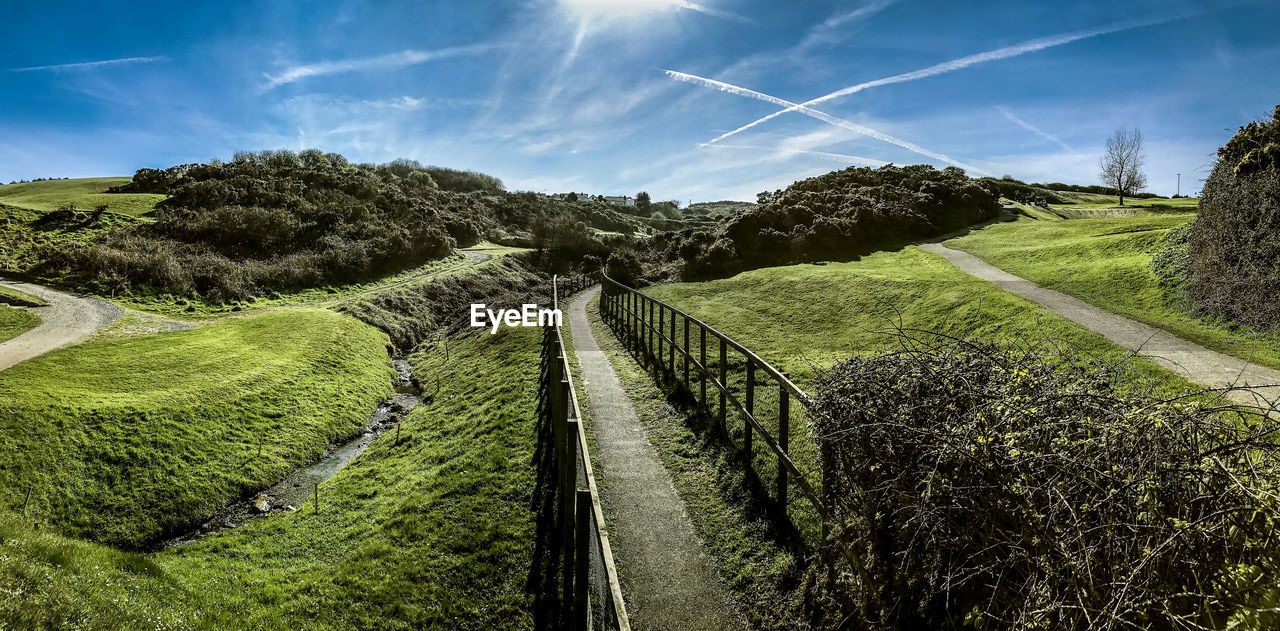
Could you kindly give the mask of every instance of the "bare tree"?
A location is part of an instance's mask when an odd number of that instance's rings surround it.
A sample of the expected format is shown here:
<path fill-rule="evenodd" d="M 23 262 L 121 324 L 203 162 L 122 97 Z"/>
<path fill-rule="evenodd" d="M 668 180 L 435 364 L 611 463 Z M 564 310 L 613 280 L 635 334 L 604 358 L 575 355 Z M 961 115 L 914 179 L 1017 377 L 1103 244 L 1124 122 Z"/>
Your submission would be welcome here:
<path fill-rule="evenodd" d="M 1116 190 L 1122 207 L 1125 194 L 1133 195 L 1146 186 L 1146 177 L 1142 170 L 1145 159 L 1142 133 L 1138 128 L 1131 129 L 1121 127 L 1107 140 L 1105 153 L 1100 160 L 1100 177 L 1104 185 Z"/>

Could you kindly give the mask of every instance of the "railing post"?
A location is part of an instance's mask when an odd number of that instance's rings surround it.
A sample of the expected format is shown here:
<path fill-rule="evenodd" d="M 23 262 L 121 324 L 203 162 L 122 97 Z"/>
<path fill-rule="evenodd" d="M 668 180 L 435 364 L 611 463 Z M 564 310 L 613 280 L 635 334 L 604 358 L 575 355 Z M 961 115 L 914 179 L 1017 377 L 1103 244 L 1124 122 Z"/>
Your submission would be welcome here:
<path fill-rule="evenodd" d="M 567 442 L 565 446 L 567 464 L 562 482 L 561 497 L 563 548 L 564 553 L 562 602 L 564 606 L 566 620 L 572 620 L 573 615 L 575 566 L 575 513 L 577 473 L 577 454 L 578 420 L 565 420 Z"/>
<path fill-rule="evenodd" d="M 744 401 L 747 414 L 754 418 L 755 363 L 749 356 L 747 359 L 745 392 Z M 752 462 L 752 450 L 753 428 L 750 420 L 744 419 L 744 449 L 748 465 Z"/>
<path fill-rule="evenodd" d="M 665 308 L 659 304 L 655 304 L 658 312 L 657 339 L 657 353 L 655 366 L 658 370 L 658 375 L 659 383 L 661 383 L 663 376 L 664 352 L 665 352 L 663 335 L 665 327 Z"/>
<path fill-rule="evenodd" d="M 789 456 L 789 393 L 785 386 L 779 385 L 779 421 L 778 444 L 781 452 Z M 779 458 L 777 486 L 778 501 L 784 513 L 786 512 L 788 479 L 787 470 Z"/>
<path fill-rule="evenodd" d="M 589 547 L 590 539 L 590 529 L 593 513 L 593 505 L 590 490 L 578 489 L 576 493 L 575 532 L 575 570 L 573 598 L 573 614 L 571 628 L 575 631 L 586 631 L 589 625 L 588 621 L 590 610 L 588 599 L 588 589 L 590 557 Z"/>
<path fill-rule="evenodd" d="M 700 401 L 703 406 L 709 407 L 707 400 L 707 374 L 708 370 L 706 348 L 706 329 L 699 325 L 700 337 L 700 361 L 701 363 L 700 376 L 701 387 L 700 385 L 701 396 Z"/>
<path fill-rule="evenodd" d="M 676 365 L 675 361 L 677 344 L 676 339 L 676 313 L 674 308 L 671 313 L 669 332 L 670 340 L 668 371 L 672 381 L 677 381 Z"/>
<path fill-rule="evenodd" d="M 684 383 L 686 388 L 692 392 L 689 370 L 691 353 L 690 340 L 690 321 L 688 316 L 683 317 L 684 347 L 683 365 L 684 371 Z"/>
<path fill-rule="evenodd" d="M 721 430 L 727 432 L 726 424 L 727 414 L 727 393 L 728 389 L 727 374 L 727 342 L 724 338 L 720 338 L 719 365 L 719 380 L 720 384 L 719 409 L 719 422 Z"/>

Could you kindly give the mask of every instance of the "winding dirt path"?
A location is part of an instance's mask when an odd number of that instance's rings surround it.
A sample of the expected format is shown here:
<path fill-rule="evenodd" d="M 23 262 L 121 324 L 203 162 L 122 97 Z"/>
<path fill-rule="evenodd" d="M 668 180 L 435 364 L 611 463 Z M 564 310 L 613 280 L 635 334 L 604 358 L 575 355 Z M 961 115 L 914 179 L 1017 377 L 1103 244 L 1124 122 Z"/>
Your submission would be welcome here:
<path fill-rule="evenodd" d="M 600 291 L 598 287 L 580 294 L 572 301 L 567 314 L 597 444 L 598 474 L 604 482 L 600 492 L 610 508 L 610 537 L 619 561 L 619 575 L 633 627 L 639 630 L 725 630 L 745 628 L 745 623 L 719 579 L 714 564 L 693 525 L 667 471 L 663 466 L 611 364 L 597 344 L 586 311 L 587 302 Z"/>
<path fill-rule="evenodd" d="M 1280 372 L 1211 350 L 1173 335 L 1163 330 L 1129 319 L 1054 290 L 1048 289 L 1004 271 L 969 253 L 949 248 L 938 243 L 918 244 L 921 249 L 941 255 L 964 272 L 1032 301 L 1090 330 L 1127 349 L 1137 352 L 1191 381 L 1210 387 L 1265 385 L 1280 384 Z M 1231 399 L 1244 404 L 1255 404 L 1257 400 L 1246 391 L 1230 392 Z M 1252 389 L 1262 396 L 1273 399 L 1280 396 L 1280 387 Z"/>
<path fill-rule="evenodd" d="M 39 326 L 0 344 L 0 370 L 4 370 L 16 364 L 58 348 L 81 340 L 118 319 L 125 312 L 121 308 L 101 299 L 74 295 L 28 283 L 0 280 L 0 284 L 38 297 L 48 302 L 48 306 L 32 308 L 33 312 L 41 316 L 42 322 Z"/>

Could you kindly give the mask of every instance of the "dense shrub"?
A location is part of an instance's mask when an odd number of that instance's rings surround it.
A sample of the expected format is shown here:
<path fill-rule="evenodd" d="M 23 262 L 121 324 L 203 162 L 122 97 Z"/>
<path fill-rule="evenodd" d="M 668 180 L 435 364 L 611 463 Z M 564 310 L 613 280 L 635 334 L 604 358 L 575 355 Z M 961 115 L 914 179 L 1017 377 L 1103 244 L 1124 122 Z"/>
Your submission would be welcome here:
<path fill-rule="evenodd" d="M 215 300 L 232 300 L 263 293 L 374 278 L 448 255 L 456 245 L 473 244 L 494 227 L 491 213 L 473 197 L 440 191 L 433 176 L 415 161 L 399 160 L 383 165 L 351 165 L 343 156 L 312 151 L 297 153 L 282 151 L 237 154 L 234 161 L 181 165 L 162 170 L 143 169 L 121 190 L 164 193 L 171 196 L 157 205 L 155 223 L 124 230 L 97 245 L 67 248 L 53 256 L 53 262 L 78 271 L 112 289 L 141 286 L 168 293 L 199 293 Z"/>
<path fill-rule="evenodd" d="M 503 192 L 506 188 L 501 180 L 493 176 L 473 171 L 466 171 L 436 166 L 423 168 L 425 173 L 431 176 L 441 189 L 454 192 Z"/>
<path fill-rule="evenodd" d="M 1084 361 L 1049 347 L 998 348 L 918 335 L 904 337 L 901 351 L 877 357 L 849 359 L 818 377 L 815 422 L 820 444 L 825 501 L 840 522 L 811 569 L 806 588 L 807 609 L 816 628 L 883 629 L 1130 629 L 1275 628 L 1280 564 L 1273 533 L 1280 516 L 1280 453 L 1275 441 L 1276 420 L 1265 411 L 1151 398 L 1118 366 Z M 838 551 L 837 542 L 862 566 L 860 571 Z"/>
<path fill-rule="evenodd" d="M 680 275 L 688 280 L 730 274 L 749 268 L 831 258 L 846 258 L 952 231 L 995 216 L 999 210 L 996 196 L 954 166 L 940 171 L 928 165 L 887 166 L 877 169 L 853 167 L 796 182 L 786 189 L 760 195 L 758 204 L 732 216 L 715 229 L 691 229 L 656 236 L 653 241 L 660 252 L 658 260 L 682 260 Z"/>
<path fill-rule="evenodd" d="M 1218 159 L 1201 192 L 1198 217 L 1190 236 L 1189 250 L 1191 263 L 1187 292 L 1200 311 L 1259 328 L 1268 329 L 1280 325 L 1280 237 L 1280 109 L 1279 105 L 1271 119 L 1247 124 L 1218 151 Z"/>

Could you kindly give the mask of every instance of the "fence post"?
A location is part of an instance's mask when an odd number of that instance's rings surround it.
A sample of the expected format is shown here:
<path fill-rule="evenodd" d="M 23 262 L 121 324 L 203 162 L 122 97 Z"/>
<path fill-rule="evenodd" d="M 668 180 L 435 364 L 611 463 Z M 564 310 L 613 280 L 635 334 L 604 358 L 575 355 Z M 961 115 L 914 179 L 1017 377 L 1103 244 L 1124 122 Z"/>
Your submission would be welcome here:
<path fill-rule="evenodd" d="M 778 443 L 781 452 L 789 456 L 789 393 L 785 386 L 779 385 L 780 394 L 779 403 L 779 422 Z M 778 501 L 784 513 L 786 512 L 788 479 L 787 478 L 787 470 L 779 458 L 778 473 Z"/>
<path fill-rule="evenodd" d="M 745 406 L 747 414 L 754 419 L 755 363 L 749 356 L 747 359 L 745 393 Z M 752 450 L 753 428 L 750 420 L 744 419 L 744 449 L 748 465 L 752 462 Z"/>
<path fill-rule="evenodd" d="M 719 369 L 720 394 L 719 399 L 719 422 L 721 430 L 727 432 L 726 424 L 727 412 L 727 394 L 728 390 L 727 373 L 727 342 L 724 338 L 720 338 Z"/>
<path fill-rule="evenodd" d="M 553 331 L 550 351 L 551 361 L 548 377 L 548 395 L 551 407 L 551 425 L 553 436 L 553 459 L 557 473 L 563 476 L 564 460 L 563 454 L 564 436 L 563 421 L 567 416 L 566 401 L 562 394 L 561 384 L 564 377 L 563 372 L 563 362 L 561 358 L 558 340 Z"/>
<path fill-rule="evenodd" d="M 662 305 L 656 304 L 658 313 L 657 338 L 657 353 L 655 366 L 658 370 L 658 378 L 660 384 L 664 373 L 663 369 L 665 362 L 663 361 L 665 349 L 664 347 L 665 309 Z"/>
<path fill-rule="evenodd" d="M 684 343 L 684 355 L 683 359 L 684 377 L 684 383 L 686 388 L 690 391 L 692 391 L 690 380 L 689 370 L 691 353 L 690 340 L 690 321 L 688 316 L 683 317 Z"/>
<path fill-rule="evenodd" d="M 676 365 L 675 361 L 676 355 L 676 313 L 674 308 L 671 313 L 669 332 L 670 337 L 668 370 L 672 381 L 677 381 Z"/>
<path fill-rule="evenodd" d="M 577 631 L 587 631 L 590 610 L 588 600 L 588 589 L 590 558 L 589 546 L 590 540 L 590 528 L 593 516 L 593 505 L 590 490 L 578 489 L 576 493 L 575 536 L 575 572 L 573 598 L 573 616 L 571 628 Z"/>
<path fill-rule="evenodd" d="M 577 466 L 578 421 L 565 419 L 566 441 L 565 446 L 567 465 L 562 479 L 561 496 L 562 525 L 564 561 L 562 602 L 564 606 L 566 619 L 571 621 L 573 615 L 575 564 L 575 511 L 577 476 Z"/>
<path fill-rule="evenodd" d="M 700 375 L 700 380 L 701 384 L 700 388 L 701 396 L 700 401 L 702 405 L 708 407 L 706 389 L 707 391 L 707 374 L 708 370 L 706 348 L 706 330 L 704 326 L 699 326 L 700 336 L 700 360 L 701 364 Z"/>

